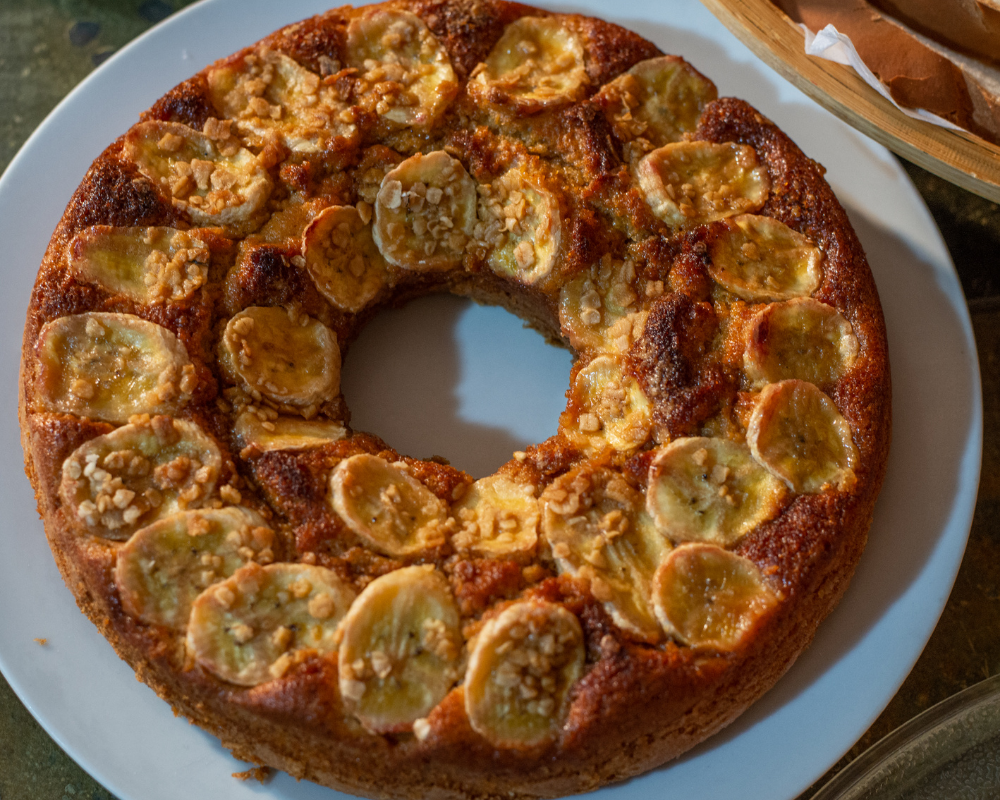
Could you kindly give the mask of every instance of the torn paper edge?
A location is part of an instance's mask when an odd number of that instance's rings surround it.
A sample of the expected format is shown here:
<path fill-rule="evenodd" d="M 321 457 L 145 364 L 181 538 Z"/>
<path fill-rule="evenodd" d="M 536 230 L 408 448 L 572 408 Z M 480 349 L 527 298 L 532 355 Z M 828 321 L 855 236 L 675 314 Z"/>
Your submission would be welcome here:
<path fill-rule="evenodd" d="M 805 36 L 805 54 L 814 56 L 853 68 L 864 81 L 906 116 L 940 126 L 946 129 L 956 131 L 964 131 L 964 129 L 941 117 L 922 109 L 912 109 L 900 106 L 891 96 L 886 88 L 863 62 L 849 37 L 839 32 L 834 25 L 828 24 L 820 31 L 814 34 L 805 24 L 798 24 Z"/>

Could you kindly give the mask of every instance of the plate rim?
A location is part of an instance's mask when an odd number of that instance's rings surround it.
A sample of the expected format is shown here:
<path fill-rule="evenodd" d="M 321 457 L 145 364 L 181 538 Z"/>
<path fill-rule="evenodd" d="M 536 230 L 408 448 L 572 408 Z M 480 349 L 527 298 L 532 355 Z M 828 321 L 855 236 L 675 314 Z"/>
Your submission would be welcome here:
<path fill-rule="evenodd" d="M 205 9 L 230 5 L 238 0 L 202 0 L 179 12 L 135 39 L 92 73 L 62 100 L 28 139 L 0 178 L 0 207 L 10 184 L 15 184 L 26 161 L 53 126 L 52 119 L 59 119 L 63 109 L 72 106 L 95 85 L 99 85 L 121 64 L 129 60 L 134 52 L 141 51 L 165 29 L 187 24 L 187 20 Z M 951 310 L 957 313 L 966 342 L 972 349 L 970 365 L 972 369 L 972 404 L 969 437 L 962 460 L 960 472 L 967 477 L 974 474 L 977 487 L 981 460 L 983 420 L 980 376 L 968 307 L 963 302 L 958 306 L 952 305 Z M 37 713 L 29 692 L 8 667 L 4 646 L 0 642 L 0 665 L 12 688 L 53 739 L 79 764 L 115 793 L 120 794 L 119 790 L 110 788 L 118 782 L 104 775 L 104 771 L 90 762 L 70 740 L 64 736 L 60 726 L 46 715 Z M 907 182 L 923 214 L 932 227 L 935 243 L 944 254 L 952 291 L 961 292 L 955 268 L 927 209 L 901 167 L 896 165 L 897 175 Z M 950 527 L 965 527 L 959 551 L 964 552 L 975 506 L 975 493 L 973 489 L 971 503 L 963 503 L 957 517 L 948 518 Z M 927 630 L 917 656 L 930 636 L 943 609 L 961 563 L 959 554 L 933 624 Z M 915 662 L 915 657 L 902 674 L 885 704 L 891 699 Z M 597 6 L 600 0 L 585 0 L 572 6 Z M 879 714 L 884 704 L 872 713 L 868 725 Z M 623 19 L 625 14 L 620 11 L 608 17 Z M 636 4 L 626 2 L 621 5 L 627 10 Z M 939 547 L 945 545 L 943 532 L 938 542 Z M 836 753 L 829 763 L 833 764 L 842 753 Z M 192 73 L 201 67 L 192 67 Z"/>

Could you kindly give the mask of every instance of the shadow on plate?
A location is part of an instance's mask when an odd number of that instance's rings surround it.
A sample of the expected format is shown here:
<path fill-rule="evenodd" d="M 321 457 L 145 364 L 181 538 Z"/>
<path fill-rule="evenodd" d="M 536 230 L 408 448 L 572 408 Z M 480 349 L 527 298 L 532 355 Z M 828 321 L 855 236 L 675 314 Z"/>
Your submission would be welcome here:
<path fill-rule="evenodd" d="M 401 453 L 420 458 L 439 455 L 478 478 L 489 474 L 511 458 L 513 452 L 555 434 L 569 382 L 570 352 L 550 346 L 535 332 L 524 328 L 520 319 L 500 308 L 478 306 L 466 299 L 447 295 L 434 295 L 415 300 L 400 309 L 382 311 L 371 321 L 345 355 L 342 389 L 351 411 L 351 428 L 376 434 Z"/>

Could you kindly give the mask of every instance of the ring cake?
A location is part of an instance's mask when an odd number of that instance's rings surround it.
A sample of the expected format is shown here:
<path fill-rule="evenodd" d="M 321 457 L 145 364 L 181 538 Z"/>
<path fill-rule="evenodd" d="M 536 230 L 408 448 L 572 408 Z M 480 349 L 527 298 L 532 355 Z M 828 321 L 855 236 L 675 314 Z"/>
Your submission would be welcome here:
<path fill-rule="evenodd" d="M 56 562 L 82 610 L 142 679 L 181 714 L 213 733 L 239 758 L 366 797 L 549 797 L 594 789 L 662 765 L 728 724 L 786 671 L 844 592 L 863 549 L 889 449 L 890 395 L 885 331 L 876 290 L 860 245 L 819 166 L 746 102 L 717 98 L 714 84 L 680 59 L 612 23 L 495 0 L 402 0 L 359 8 L 341 8 L 284 29 L 199 73 L 161 98 L 93 163 L 53 235 L 31 296 L 23 344 L 20 411 L 27 468 Z M 575 353 L 565 407 L 556 436 L 518 452 L 492 476 L 469 476 L 439 458 L 421 461 L 352 426 L 340 385 L 341 360 L 373 314 L 430 292 L 449 292 L 505 307 Z"/>

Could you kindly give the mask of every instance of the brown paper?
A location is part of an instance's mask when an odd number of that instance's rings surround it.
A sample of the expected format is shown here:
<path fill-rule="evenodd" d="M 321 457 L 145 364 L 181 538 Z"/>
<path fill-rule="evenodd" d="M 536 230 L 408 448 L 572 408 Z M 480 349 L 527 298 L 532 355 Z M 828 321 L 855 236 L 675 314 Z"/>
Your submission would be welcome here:
<path fill-rule="evenodd" d="M 816 32 L 830 24 L 849 38 L 866 66 L 874 73 L 899 105 L 928 111 L 991 142 L 1000 142 L 1000 68 L 954 50 L 919 33 L 881 11 L 865 0 L 773 0 L 789 17 Z M 938 6 L 953 6 L 970 0 L 935 0 Z"/>

